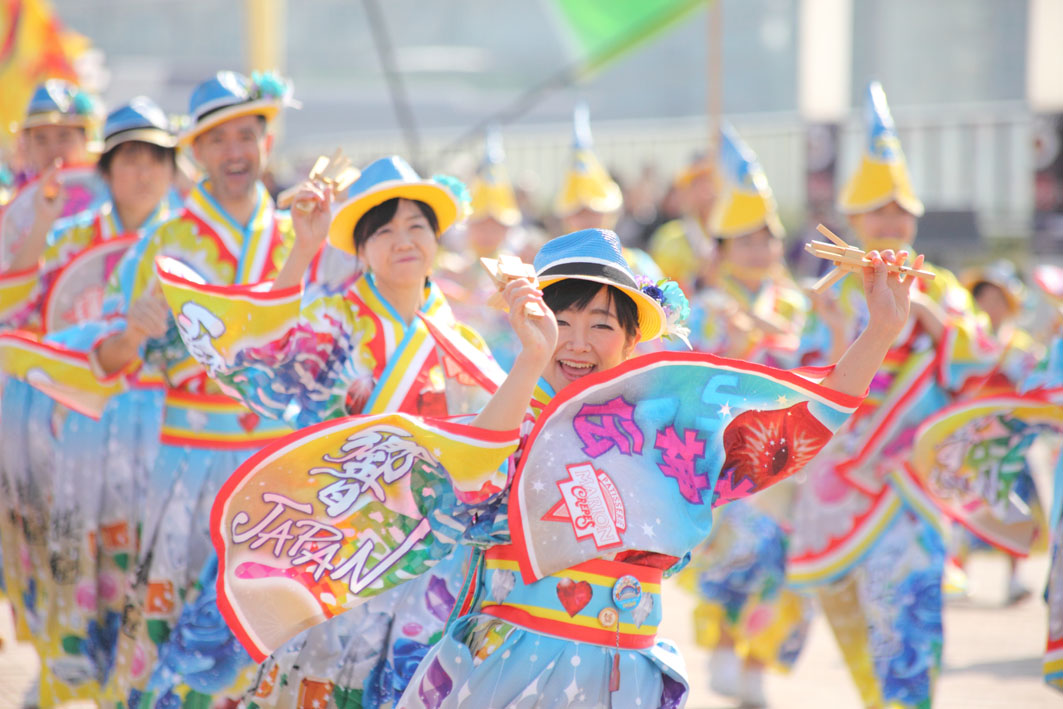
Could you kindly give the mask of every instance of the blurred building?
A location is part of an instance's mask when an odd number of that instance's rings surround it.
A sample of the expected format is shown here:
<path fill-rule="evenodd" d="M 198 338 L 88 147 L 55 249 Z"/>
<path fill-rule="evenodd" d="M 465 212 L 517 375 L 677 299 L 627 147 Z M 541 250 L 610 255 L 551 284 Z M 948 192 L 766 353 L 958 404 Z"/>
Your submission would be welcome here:
<path fill-rule="evenodd" d="M 1032 208 L 1031 117 L 1024 101 L 1027 0 L 853 0 L 851 96 L 859 102 L 868 79 L 879 78 L 887 90 L 918 190 L 931 210 L 976 210 L 984 231 L 993 234 L 1022 234 Z M 428 3 L 415 0 L 379 0 L 422 144 L 427 169 L 459 169 L 479 147 L 478 140 L 456 146 L 453 141 L 482 119 L 509 106 L 525 91 L 581 60 L 553 1 L 463 0 Z M 537 175 L 539 191 L 548 196 L 560 175 L 567 153 L 572 103 L 583 98 L 590 104 L 598 153 L 621 176 L 633 176 L 649 161 L 668 174 L 706 143 L 706 10 L 702 8 L 677 27 L 622 57 L 580 85 L 551 92 L 504 131 L 511 172 Z M 287 113 L 281 151 L 299 163 L 339 144 L 361 161 L 388 151 L 409 152 L 397 124 L 363 2 L 356 0 L 290 0 L 283 4 L 287 47 L 285 72 L 293 78 L 304 109 Z M 219 68 L 245 68 L 244 3 L 232 0 L 52 0 L 64 21 L 89 37 L 105 52 L 111 79 L 105 98 L 112 103 L 146 92 L 172 111 L 183 110 L 192 86 Z M 796 110 L 797 27 L 799 0 L 724 0 L 723 108 L 763 160 L 785 216 L 800 215 L 804 205 L 805 132 Z M 856 164 L 859 130 L 856 112 L 843 131 L 839 171 L 845 176 Z"/>

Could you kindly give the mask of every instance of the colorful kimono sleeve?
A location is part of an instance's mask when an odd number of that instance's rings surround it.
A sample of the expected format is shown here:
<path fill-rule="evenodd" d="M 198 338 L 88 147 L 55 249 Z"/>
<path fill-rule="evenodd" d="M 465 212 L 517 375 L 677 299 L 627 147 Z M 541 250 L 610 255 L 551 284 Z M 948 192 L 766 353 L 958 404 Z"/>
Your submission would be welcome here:
<path fill-rule="evenodd" d="M 1001 348 L 991 337 L 981 323 L 974 316 L 956 316 L 949 319 L 942 340 L 938 343 L 937 376 L 938 381 L 945 390 L 953 393 L 961 391 L 967 384 L 977 378 L 984 377 L 991 373 L 1001 359 Z"/>
<path fill-rule="evenodd" d="M 232 475 L 218 495 L 211 515 L 211 533 L 219 558 L 219 605 L 231 628 L 255 660 L 260 661 L 296 633 L 355 606 L 426 571 L 450 552 L 454 544 L 436 535 L 427 514 L 440 506 L 440 495 L 453 489 L 482 501 L 505 485 L 505 462 L 517 447 L 517 431 L 491 432 L 443 419 L 425 419 L 399 414 L 350 417 L 318 424 L 279 440 L 251 458 Z"/>
<path fill-rule="evenodd" d="M 119 262 L 112 271 L 105 289 L 101 306 L 101 317 L 94 329 L 95 339 L 87 348 L 89 362 L 97 377 L 103 380 L 107 379 L 97 362 L 95 353 L 103 341 L 126 330 L 126 316 L 132 303 L 150 285 L 144 277 L 142 265 L 147 251 L 153 248 L 153 237 L 148 235 L 141 238 L 126 251 Z M 143 347 L 139 357 L 122 371 L 126 375 L 131 375 L 142 367 L 145 352 Z"/>
<path fill-rule="evenodd" d="M 288 421 L 298 427 L 346 414 L 346 389 L 341 383 L 357 378 L 350 370 L 362 336 L 370 335 L 373 324 L 369 318 L 357 318 L 342 295 L 323 296 L 302 304 L 299 286 L 272 293 L 245 286 L 211 286 L 195 283 L 177 261 L 165 258 L 158 263 L 163 292 L 176 317 L 178 330 L 189 351 L 228 395 L 238 398 L 259 414 Z"/>
<path fill-rule="evenodd" d="M 712 507 L 754 493 L 798 471 L 815 456 L 861 401 L 839 394 L 798 373 L 696 353 L 658 353 L 633 359 L 609 372 L 609 377 L 590 377 L 556 397 L 538 420 L 511 486 L 508 517 L 515 545 L 527 551 L 520 568 L 527 579 L 539 578 L 608 553 L 637 549 L 681 557 L 708 535 L 712 525 Z"/>
<path fill-rule="evenodd" d="M 932 268 L 937 277 L 926 287 L 926 294 L 945 311 L 947 318 L 945 333 L 938 345 L 938 383 L 949 392 L 958 392 L 973 378 L 988 375 L 1000 360 L 1001 349 L 988 332 L 988 322 L 975 314 L 976 310 L 969 293 L 952 273 L 944 269 Z"/>
<path fill-rule="evenodd" d="M 92 222 L 93 213 L 89 212 L 72 217 L 58 220 L 48 236 L 46 246 L 39 260 L 38 266 L 18 272 L 0 275 L 0 318 L 7 327 L 24 328 L 38 325 L 42 303 L 58 272 L 84 249 L 91 245 L 95 236 L 95 228 Z"/>
<path fill-rule="evenodd" d="M 76 349 L 45 341 L 30 333 L 14 331 L 0 334 L 0 370 L 7 375 L 26 382 L 71 409 L 91 418 L 99 419 L 110 398 L 124 390 L 124 381 L 118 376 L 99 380 L 92 369 L 86 354 Z"/>
<path fill-rule="evenodd" d="M 1028 376 L 1023 380 L 1020 388 L 1024 392 L 1045 388 L 1056 388 L 1063 387 L 1063 336 L 1058 336 L 1049 345 L 1045 356 L 1041 358 L 1036 368 L 1029 372 Z"/>
<path fill-rule="evenodd" d="M 41 297 L 41 283 L 38 270 L 34 267 L 24 270 L 0 274 L 0 325 L 5 328 L 25 328 L 30 324 L 35 308 Z"/>
<path fill-rule="evenodd" d="M 947 516 L 966 527 L 980 538 L 1015 556 L 1027 556 L 1037 533 L 1037 524 L 1014 490 L 1020 479 L 1028 474 L 1028 448 L 1044 432 L 1063 433 L 1063 409 L 1060 405 L 1060 390 L 1042 390 L 1034 394 L 1007 394 L 977 398 L 951 405 L 927 419 L 918 429 L 908 468 L 918 479 L 924 491 Z"/>

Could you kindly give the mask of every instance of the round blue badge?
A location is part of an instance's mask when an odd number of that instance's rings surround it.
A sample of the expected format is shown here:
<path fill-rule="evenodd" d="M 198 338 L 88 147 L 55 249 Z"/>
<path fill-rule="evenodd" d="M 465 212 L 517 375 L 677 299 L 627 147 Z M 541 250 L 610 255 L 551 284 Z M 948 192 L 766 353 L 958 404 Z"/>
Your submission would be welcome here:
<path fill-rule="evenodd" d="M 612 592 L 612 597 L 615 605 L 623 610 L 630 610 L 635 608 L 641 599 L 642 595 L 641 585 L 638 579 L 630 575 L 626 575 L 619 578 L 614 585 Z"/>

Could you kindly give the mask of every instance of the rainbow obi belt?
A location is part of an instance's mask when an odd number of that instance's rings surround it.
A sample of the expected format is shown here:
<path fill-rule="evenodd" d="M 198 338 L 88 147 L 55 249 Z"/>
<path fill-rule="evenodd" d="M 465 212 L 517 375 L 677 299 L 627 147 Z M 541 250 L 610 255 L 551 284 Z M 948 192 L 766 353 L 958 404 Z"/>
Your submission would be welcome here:
<path fill-rule="evenodd" d="M 650 648 L 655 644 L 657 631 L 662 615 L 660 589 L 663 570 L 629 563 L 597 559 L 580 564 L 529 584 L 523 582 L 513 546 L 494 546 L 485 553 L 483 596 L 480 612 L 536 632 L 582 642 L 633 650 Z"/>

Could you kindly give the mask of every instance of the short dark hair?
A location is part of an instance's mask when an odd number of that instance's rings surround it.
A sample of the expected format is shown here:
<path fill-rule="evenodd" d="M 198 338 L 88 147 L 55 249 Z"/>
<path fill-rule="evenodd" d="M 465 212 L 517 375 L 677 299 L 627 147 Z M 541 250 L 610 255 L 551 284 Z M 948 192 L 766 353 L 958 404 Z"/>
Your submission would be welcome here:
<path fill-rule="evenodd" d="M 996 284 L 986 280 L 979 280 L 972 286 L 970 291 L 972 298 L 977 299 L 988 287 L 996 288 L 1003 293 L 1005 290 Z"/>
<path fill-rule="evenodd" d="M 375 232 L 393 219 L 397 211 L 400 199 L 396 197 L 388 200 L 368 210 L 357 222 L 353 231 L 353 239 L 355 250 L 357 253 Z M 408 200 L 418 207 L 435 234 L 439 236 L 439 222 L 434 210 L 425 202 L 417 200 Z"/>
<path fill-rule="evenodd" d="M 571 308 L 578 310 L 584 310 L 603 288 L 607 288 L 610 302 L 614 304 L 618 321 L 627 336 L 634 337 L 638 331 L 638 309 L 631 297 L 623 291 L 613 286 L 583 279 L 567 278 L 544 287 L 543 292 L 544 302 L 555 314 Z"/>
<path fill-rule="evenodd" d="M 115 146 L 101 155 L 97 164 L 98 171 L 105 177 L 109 177 L 112 163 L 116 155 L 121 151 L 139 150 L 148 149 L 156 162 L 168 163 L 172 168 L 176 169 L 176 149 L 165 147 L 142 141 L 126 141 Z"/>

